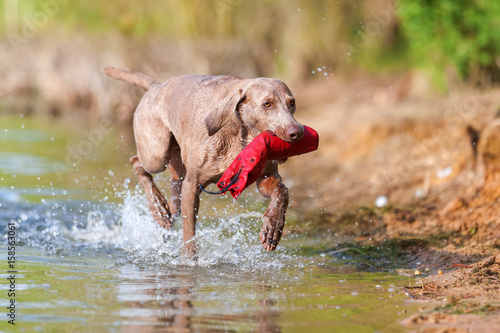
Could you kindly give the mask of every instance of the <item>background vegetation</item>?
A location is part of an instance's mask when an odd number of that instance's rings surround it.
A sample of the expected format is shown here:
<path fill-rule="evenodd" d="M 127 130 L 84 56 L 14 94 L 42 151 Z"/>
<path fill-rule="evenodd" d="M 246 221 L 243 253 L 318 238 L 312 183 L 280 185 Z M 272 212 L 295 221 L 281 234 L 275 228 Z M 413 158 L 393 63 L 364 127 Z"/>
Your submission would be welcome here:
<path fill-rule="evenodd" d="M 478 81 L 481 77 L 496 81 L 500 79 L 498 67 L 500 63 L 500 2 L 484 0 L 470 1 L 439 0 L 401 0 L 398 9 L 402 29 L 410 47 L 407 53 L 413 63 L 432 69 L 435 77 L 440 78 L 444 68 L 451 65 L 455 68 L 462 79 L 467 79 L 474 83 Z"/>

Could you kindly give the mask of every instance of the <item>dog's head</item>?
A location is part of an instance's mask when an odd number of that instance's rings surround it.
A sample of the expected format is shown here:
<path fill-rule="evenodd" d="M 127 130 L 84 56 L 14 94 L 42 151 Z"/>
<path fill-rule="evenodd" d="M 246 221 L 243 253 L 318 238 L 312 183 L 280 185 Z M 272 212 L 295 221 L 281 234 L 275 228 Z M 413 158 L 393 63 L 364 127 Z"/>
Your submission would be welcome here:
<path fill-rule="evenodd" d="M 230 117 L 234 113 L 242 125 L 246 126 L 254 137 L 264 131 L 270 130 L 283 140 L 288 141 L 297 141 L 301 139 L 304 132 L 303 126 L 294 119 L 293 115 L 296 108 L 295 103 L 295 99 L 285 83 L 279 80 L 266 78 L 257 78 L 259 79 L 248 80 L 246 86 L 235 91 L 214 106 L 212 110 L 204 117 L 204 122 L 210 136 L 214 135 L 218 131 L 222 128 Z"/>

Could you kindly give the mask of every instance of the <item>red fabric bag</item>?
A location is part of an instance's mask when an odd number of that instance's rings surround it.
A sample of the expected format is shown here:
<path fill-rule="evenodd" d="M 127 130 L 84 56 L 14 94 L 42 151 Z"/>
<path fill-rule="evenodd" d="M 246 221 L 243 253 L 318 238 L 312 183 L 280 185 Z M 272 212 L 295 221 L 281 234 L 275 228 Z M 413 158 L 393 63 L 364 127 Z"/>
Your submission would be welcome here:
<path fill-rule="evenodd" d="M 237 199 L 243 190 L 255 182 L 261 175 L 267 161 L 272 160 L 283 160 L 289 157 L 304 154 L 316 150 L 319 144 L 319 137 L 317 131 L 305 125 L 303 137 L 299 141 L 293 142 L 288 142 L 278 138 L 272 131 L 266 131 L 260 134 L 248 144 L 246 148 L 236 157 L 230 166 L 223 175 L 217 184 L 222 194 L 229 190 L 234 198 Z"/>

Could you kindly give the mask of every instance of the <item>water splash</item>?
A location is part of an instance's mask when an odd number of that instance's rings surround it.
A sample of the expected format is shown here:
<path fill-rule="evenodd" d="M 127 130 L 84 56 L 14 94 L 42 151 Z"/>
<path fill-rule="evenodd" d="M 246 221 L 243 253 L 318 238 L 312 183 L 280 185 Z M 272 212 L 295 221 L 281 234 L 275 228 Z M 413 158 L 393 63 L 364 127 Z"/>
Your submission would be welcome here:
<path fill-rule="evenodd" d="M 197 245 L 197 251 L 198 259 L 195 265 L 210 266 L 221 264 L 231 264 L 247 268 L 253 268 L 257 266 L 261 268 L 283 267 L 283 260 L 289 257 L 285 252 L 268 253 L 263 250 L 258 235 L 260 228 L 262 213 L 253 211 L 232 213 L 229 209 L 222 212 L 215 210 L 220 216 L 212 216 L 207 209 L 207 215 L 199 215 L 196 235 L 194 239 Z M 123 249 L 131 253 L 137 260 L 175 265 L 186 263 L 181 261 L 180 252 L 182 245 L 182 222 L 179 220 L 174 223 L 174 227 L 170 230 L 161 227 L 154 222 L 147 206 L 146 196 L 137 188 L 133 191 L 126 190 L 120 194 L 124 200 L 121 210 L 121 245 Z"/>
<path fill-rule="evenodd" d="M 20 244 L 41 249 L 51 255 L 65 256 L 105 254 L 119 263 L 131 262 L 142 265 L 183 265 L 188 264 L 207 267 L 222 265 L 236 265 L 240 269 L 248 270 L 278 268 L 291 262 L 292 257 L 281 246 L 277 251 L 269 253 L 262 248 L 258 235 L 261 225 L 262 212 L 252 210 L 252 205 L 247 209 L 241 209 L 230 204 L 226 205 L 220 198 L 212 199 L 220 205 L 220 209 L 210 209 L 204 206 L 198 219 L 195 241 L 198 249 L 198 259 L 196 263 L 191 263 L 181 260 L 182 234 L 182 221 L 177 220 L 171 230 L 160 227 L 151 216 L 144 193 L 137 187 L 133 189 L 124 189 L 116 195 L 124 201 L 120 205 L 107 202 L 69 201 L 59 201 L 36 204 L 5 203 L 0 212 L 0 218 L 7 221 L 19 221 L 18 236 Z"/>

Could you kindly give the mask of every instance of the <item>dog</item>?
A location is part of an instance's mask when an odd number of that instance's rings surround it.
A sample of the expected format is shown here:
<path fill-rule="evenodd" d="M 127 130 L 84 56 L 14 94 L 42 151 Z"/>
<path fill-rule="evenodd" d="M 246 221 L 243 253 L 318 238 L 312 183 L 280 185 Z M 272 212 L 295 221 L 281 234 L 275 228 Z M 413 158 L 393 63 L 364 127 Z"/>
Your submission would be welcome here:
<path fill-rule="evenodd" d="M 269 130 L 285 141 L 294 142 L 299 141 L 304 133 L 304 127 L 293 118 L 296 110 L 295 99 L 286 84 L 280 80 L 269 78 L 243 79 L 236 76 L 216 76 L 188 75 L 173 77 L 161 83 L 145 75 L 107 66 L 104 71 L 109 77 L 131 83 L 146 90 L 134 114 L 133 123 L 137 154 L 130 159 L 133 169 L 146 194 L 150 210 L 155 221 L 164 227 L 170 228 L 175 218 L 181 215 L 183 223 L 183 255 L 193 259 L 196 255 L 196 246 L 193 240 L 199 206 L 200 185 L 204 187 L 217 182 L 236 156 L 261 132 Z M 263 225 L 259 234 L 263 247 L 268 251 L 275 250 L 283 231 L 289 198 L 288 190 L 282 182 L 277 161 L 268 161 L 260 177 L 256 182 L 259 191 L 265 198 L 271 198 L 269 206 L 263 216 Z M 154 183 L 152 175 L 166 170 L 168 165 L 172 188 L 170 205 Z"/>

